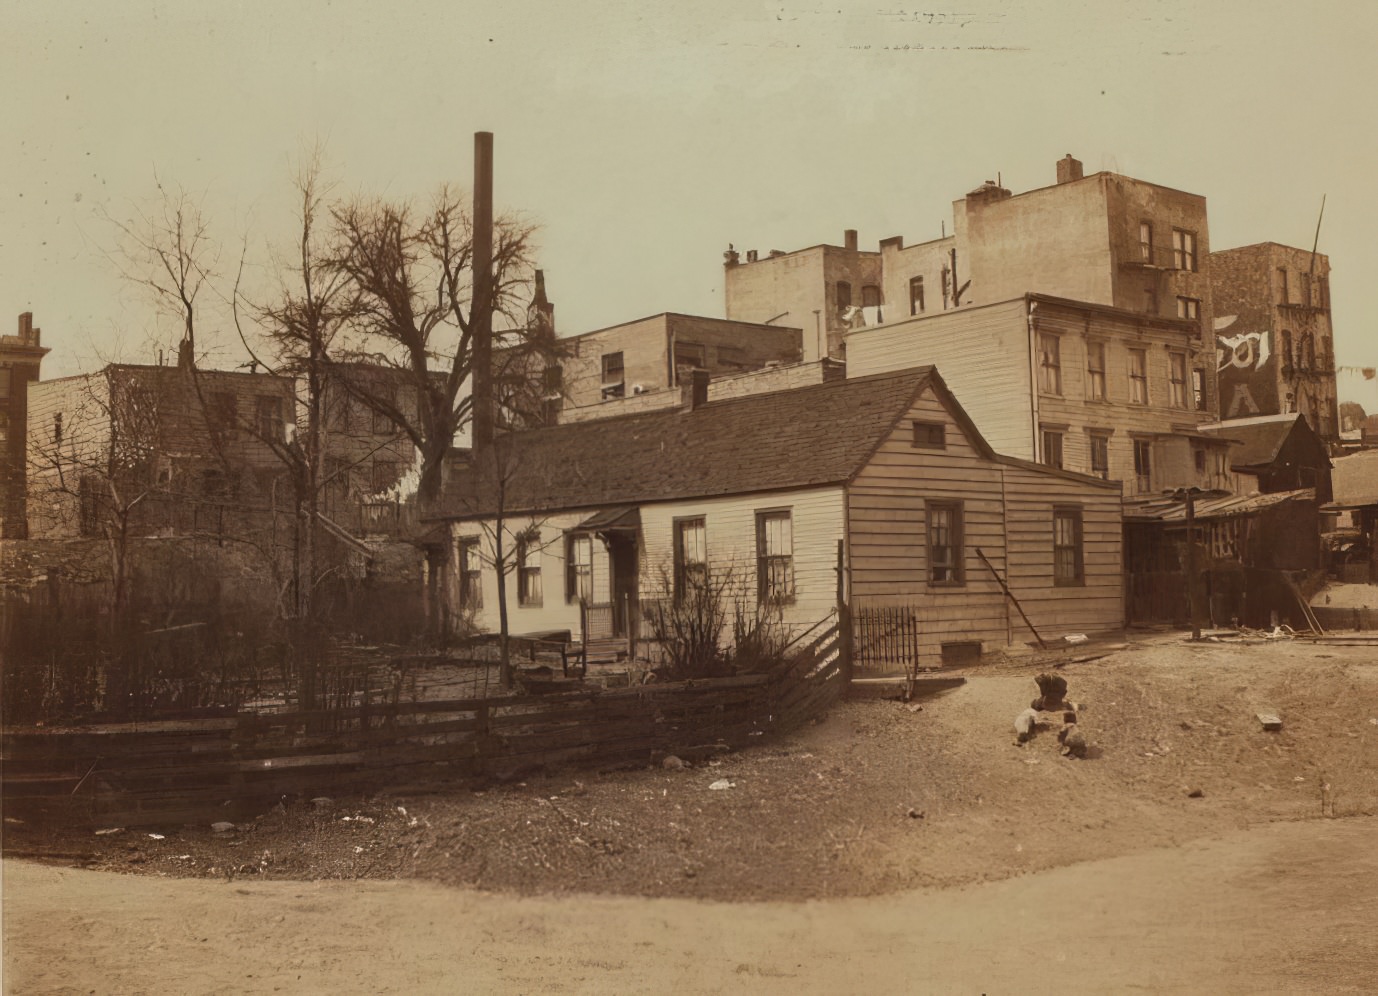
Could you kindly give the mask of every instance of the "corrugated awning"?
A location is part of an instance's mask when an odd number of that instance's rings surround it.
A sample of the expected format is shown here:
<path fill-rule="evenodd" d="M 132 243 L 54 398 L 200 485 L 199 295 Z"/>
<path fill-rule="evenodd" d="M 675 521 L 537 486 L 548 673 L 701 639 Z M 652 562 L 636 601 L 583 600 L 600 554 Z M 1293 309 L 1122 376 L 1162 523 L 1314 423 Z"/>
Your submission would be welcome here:
<path fill-rule="evenodd" d="M 578 532 L 598 532 L 637 531 L 640 527 L 639 506 L 617 506 L 600 510 L 579 523 L 571 530 Z"/>
<path fill-rule="evenodd" d="M 1291 501 L 1315 501 L 1315 488 L 1308 488 L 1290 491 L 1204 499 L 1195 502 L 1194 516 L 1196 520 L 1218 519 L 1252 514 L 1273 506 Z M 1151 521 L 1182 522 L 1186 517 L 1186 504 L 1169 496 L 1129 499 L 1124 502 L 1124 516 L 1125 520 L 1147 522 Z"/>

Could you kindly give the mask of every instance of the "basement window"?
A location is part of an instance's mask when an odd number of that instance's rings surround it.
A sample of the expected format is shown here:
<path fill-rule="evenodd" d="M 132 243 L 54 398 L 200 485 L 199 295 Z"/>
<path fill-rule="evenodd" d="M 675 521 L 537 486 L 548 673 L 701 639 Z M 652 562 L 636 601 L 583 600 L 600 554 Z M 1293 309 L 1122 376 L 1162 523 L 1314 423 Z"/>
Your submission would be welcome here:
<path fill-rule="evenodd" d="M 959 641 L 940 644 L 941 662 L 943 666 L 957 666 L 978 663 L 982 653 L 982 643 L 978 641 Z"/>

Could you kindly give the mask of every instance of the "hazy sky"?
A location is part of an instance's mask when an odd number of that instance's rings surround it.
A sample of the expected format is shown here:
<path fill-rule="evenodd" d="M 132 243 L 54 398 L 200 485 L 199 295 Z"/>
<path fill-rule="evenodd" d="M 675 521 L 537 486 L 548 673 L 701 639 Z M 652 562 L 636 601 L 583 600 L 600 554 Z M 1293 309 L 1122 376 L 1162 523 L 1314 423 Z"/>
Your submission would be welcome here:
<path fill-rule="evenodd" d="M 701 2 L 672 7 L 628 2 L 271 2 L 0 3 L 5 49 L 0 65 L 0 321 L 31 309 L 51 349 L 45 378 L 91 368 L 102 356 L 145 361 L 157 326 L 147 299 L 118 279 L 104 253 L 115 241 L 102 211 L 122 219 L 153 196 L 155 175 L 203 197 L 228 279 L 246 234 L 253 250 L 289 233 L 291 161 L 319 137 L 343 194 L 361 191 L 422 200 L 442 181 L 470 184 L 474 131 L 495 132 L 496 199 L 541 223 L 541 262 L 566 335 L 666 310 L 722 315 L 722 250 L 800 248 L 859 229 L 863 248 L 896 233 L 912 243 L 937 236 L 955 198 L 997 173 L 1016 192 L 1052 183 L 1055 161 L 1069 151 L 1086 163 L 1208 196 L 1213 249 L 1269 240 L 1310 247 L 1323 194 L 1329 195 L 1319 248 L 1330 255 L 1338 363 L 1378 367 L 1378 300 L 1363 290 L 1378 267 L 1378 107 L 1378 5 L 1364 0 L 1302 4 L 1252 0 L 1171 0 L 923 3 Z M 1340 393 L 1378 411 L 1378 383 L 1349 377 Z M 226 334 L 217 359 L 238 363 Z"/>

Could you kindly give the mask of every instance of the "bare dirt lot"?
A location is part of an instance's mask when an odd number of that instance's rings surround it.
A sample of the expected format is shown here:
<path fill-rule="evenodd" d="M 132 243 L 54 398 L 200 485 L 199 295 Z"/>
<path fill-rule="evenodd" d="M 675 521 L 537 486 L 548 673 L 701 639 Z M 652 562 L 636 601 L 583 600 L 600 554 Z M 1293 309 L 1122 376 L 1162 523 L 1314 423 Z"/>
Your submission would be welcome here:
<path fill-rule="evenodd" d="M 1309 859 L 1317 833 L 1342 850 L 1354 874 L 1373 873 L 1374 848 L 1351 847 L 1350 838 L 1373 840 L 1378 806 L 1378 666 L 1373 649 L 1289 642 L 1189 645 L 1174 636 L 1144 641 L 1102 659 L 1063 668 L 1093 750 L 1088 760 L 1063 759 L 1051 729 L 1015 747 L 1012 720 L 1037 692 L 1028 663 L 973 669 L 967 685 L 925 700 L 918 712 L 889 701 L 844 702 L 819 723 L 788 738 L 677 770 L 549 774 L 511 785 L 424 795 L 405 789 L 369 798 L 292 802 L 226 834 L 202 826 L 55 834 L 7 823 L 6 851 L 104 871 L 214 879 L 200 885 L 67 874 L 66 888 L 122 881 L 157 903 L 211 903 L 242 890 L 284 904 L 284 923 L 296 922 L 283 896 L 296 894 L 389 903 L 400 885 L 301 886 L 267 879 L 404 879 L 523 895 L 581 894 L 559 913 L 539 907 L 550 956 L 568 959 L 560 924 L 590 908 L 584 894 L 756 902 L 773 917 L 897 908 L 928 895 L 923 908 L 939 911 L 961 893 L 915 893 L 860 905 L 779 906 L 780 901 L 865 897 L 920 888 L 964 886 L 1027 875 L 1055 890 L 1068 935 L 1089 937 L 1115 926 L 1098 918 L 1131 914 L 1077 901 L 1103 875 L 1121 875 L 1125 889 L 1150 892 L 1175 866 L 1218 870 L 1233 846 L 1269 850 L 1248 873 L 1265 876 L 1269 861 L 1286 867 L 1321 920 L 1328 902 L 1318 888 L 1336 869 Z M 42 964 L 43 935 L 14 927 L 34 888 L 55 871 L 28 867 L 7 883 L 7 959 L 14 973 Z M 1175 878 L 1163 901 L 1217 904 L 1227 894 L 1240 904 L 1215 913 L 1239 927 L 1271 918 L 1242 888 L 1207 897 Z M 752 907 L 631 905 L 653 918 L 666 912 L 660 938 L 705 915 L 750 921 Z M 1335 964 L 1378 971 L 1378 956 L 1370 942 L 1325 955 Z M 1008 882 L 980 888 L 991 904 L 974 923 L 994 921 Z M 418 896 L 451 896 L 461 905 L 479 901 L 471 894 L 409 884 Z M 313 951 L 302 926 L 282 926 L 282 942 Z M 1378 922 L 1371 900 L 1352 914 L 1372 938 Z M 1266 710 L 1282 716 L 1283 729 L 1266 733 L 1255 715 Z M 1319 980 L 1323 965 L 1302 954 L 1294 969 Z M 516 897 L 501 900 L 502 909 L 528 909 Z M 1005 923 L 1016 940 L 1029 924 Z M 762 990 L 754 976 L 740 988 Z"/>

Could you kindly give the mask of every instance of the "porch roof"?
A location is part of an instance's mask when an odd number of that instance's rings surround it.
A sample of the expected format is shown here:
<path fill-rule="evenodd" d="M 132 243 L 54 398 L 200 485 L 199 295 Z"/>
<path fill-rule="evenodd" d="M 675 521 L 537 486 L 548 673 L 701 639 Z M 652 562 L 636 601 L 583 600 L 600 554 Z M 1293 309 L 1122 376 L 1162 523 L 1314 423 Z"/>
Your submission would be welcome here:
<path fill-rule="evenodd" d="M 1270 507 L 1289 501 L 1314 501 L 1316 496 L 1314 487 L 1290 491 L 1211 498 L 1199 500 L 1195 503 L 1194 518 L 1198 520 L 1218 519 L 1253 514 Z M 1186 504 L 1169 496 L 1157 496 L 1149 498 L 1126 499 L 1124 503 L 1124 517 L 1125 521 L 1149 522 L 1153 521 L 1172 522 L 1184 522 L 1186 517 Z"/>

